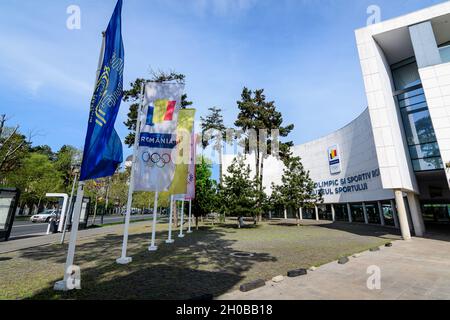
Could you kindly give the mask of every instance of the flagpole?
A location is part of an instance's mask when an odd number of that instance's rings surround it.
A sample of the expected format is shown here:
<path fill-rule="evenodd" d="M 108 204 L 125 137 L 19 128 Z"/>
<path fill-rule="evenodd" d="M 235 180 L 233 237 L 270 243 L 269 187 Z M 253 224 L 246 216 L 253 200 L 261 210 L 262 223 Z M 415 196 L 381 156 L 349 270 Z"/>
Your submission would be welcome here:
<path fill-rule="evenodd" d="M 157 251 L 158 247 L 155 244 L 156 233 L 155 235 L 156 229 L 157 212 L 158 204 L 158 192 L 155 192 L 154 206 L 153 213 L 152 235 L 152 236 L 150 248 L 147 249 L 150 251 Z"/>
<path fill-rule="evenodd" d="M 191 216 L 192 205 L 192 201 L 190 198 L 189 203 L 189 220 L 188 229 L 187 233 L 192 233 L 191 226 L 192 214 Z"/>
<path fill-rule="evenodd" d="M 129 190 L 128 191 L 127 207 L 125 219 L 124 231 L 122 249 L 121 257 L 116 260 L 116 263 L 123 265 L 128 264 L 132 262 L 132 258 L 127 256 L 127 248 L 129 233 L 129 229 L 132 203 L 134 187 L 135 177 L 135 172 L 134 168 L 136 163 L 137 157 L 140 128 L 141 124 L 140 120 L 140 116 L 143 105 L 144 99 L 144 81 L 141 85 L 141 99 L 137 113 L 137 119 L 135 133 L 135 137 L 133 151 L 133 155 L 131 169 Z"/>
<path fill-rule="evenodd" d="M 166 241 L 167 245 L 168 244 L 174 243 L 174 240 L 172 238 L 172 229 L 173 211 L 173 195 L 171 195 L 170 198 L 170 206 L 169 223 L 169 227 L 168 238 Z"/>
<path fill-rule="evenodd" d="M 179 238 L 183 238 L 184 236 L 183 231 L 184 215 L 184 201 L 185 203 L 184 198 L 182 202 L 181 214 L 180 231 L 179 235 L 178 236 Z"/>
<path fill-rule="evenodd" d="M 54 286 L 54 291 L 66 291 L 74 289 L 72 275 L 74 258 L 76 246 L 77 236 L 79 226 L 79 222 L 81 213 L 82 203 L 84 195 L 84 191 L 85 181 L 79 181 L 78 186 L 76 200 L 74 206 L 72 217 L 72 225 L 70 234 L 68 251 L 66 261 L 64 272 L 64 277 L 62 281 L 57 281 Z M 103 62 L 103 58 L 105 49 L 106 41 L 106 33 L 102 31 L 102 42 L 98 65 L 94 87 L 94 93 L 100 75 Z"/>
<path fill-rule="evenodd" d="M 62 235 L 61 239 L 60 244 L 63 244 L 65 239 L 65 234 L 67 229 L 68 221 L 70 220 L 71 214 L 72 205 L 75 188 L 77 184 L 78 173 L 76 172 L 75 174 L 73 183 L 72 188 L 71 195 L 69 199 L 69 203 L 67 211 L 65 215 L 64 224 Z"/>

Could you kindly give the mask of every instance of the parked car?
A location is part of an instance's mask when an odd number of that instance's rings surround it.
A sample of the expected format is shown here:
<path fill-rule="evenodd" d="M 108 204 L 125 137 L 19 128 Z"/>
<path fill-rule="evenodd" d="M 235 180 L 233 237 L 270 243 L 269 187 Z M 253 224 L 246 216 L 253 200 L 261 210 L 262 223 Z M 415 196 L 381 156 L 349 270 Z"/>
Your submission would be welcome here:
<path fill-rule="evenodd" d="M 49 222 L 51 218 L 58 218 L 59 215 L 57 211 L 55 210 L 47 210 L 43 212 L 36 215 L 33 215 L 30 219 L 31 222 L 34 223 L 47 223 Z"/>

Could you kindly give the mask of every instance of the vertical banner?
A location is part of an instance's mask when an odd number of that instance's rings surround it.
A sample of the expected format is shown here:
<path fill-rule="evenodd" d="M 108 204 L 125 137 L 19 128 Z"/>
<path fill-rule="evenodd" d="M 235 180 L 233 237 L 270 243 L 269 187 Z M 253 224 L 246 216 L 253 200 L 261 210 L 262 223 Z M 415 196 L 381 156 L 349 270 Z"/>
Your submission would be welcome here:
<path fill-rule="evenodd" d="M 190 161 L 188 169 L 187 181 L 187 185 L 186 200 L 191 200 L 195 199 L 196 174 L 196 155 L 197 135 L 194 133 L 192 133 L 191 142 L 191 151 L 190 149 L 191 154 Z"/>
<path fill-rule="evenodd" d="M 80 181 L 100 178 L 110 176 L 114 174 L 118 166 L 123 160 L 123 153 L 121 140 L 114 128 L 115 123 L 122 99 L 123 91 L 124 49 L 122 38 L 121 25 L 122 0 L 119 0 L 117 3 L 105 34 L 105 45 L 102 62 L 95 89 L 91 102 L 87 133 L 86 135 L 80 177 Z"/>
<path fill-rule="evenodd" d="M 179 112 L 177 131 L 176 163 L 175 176 L 172 184 L 169 190 L 169 194 L 178 195 L 185 195 L 187 191 L 188 170 L 191 157 L 191 140 L 196 109 L 184 109 Z"/>
<path fill-rule="evenodd" d="M 177 137 L 176 133 L 181 103 L 181 98 L 184 88 L 183 84 L 149 83 L 145 84 L 144 105 L 144 111 L 140 114 L 141 120 L 141 131 L 139 139 L 137 156 L 135 168 L 135 172 L 134 191 L 149 191 L 158 192 L 167 191 L 171 185 L 175 174 L 177 151 L 176 153 Z"/>

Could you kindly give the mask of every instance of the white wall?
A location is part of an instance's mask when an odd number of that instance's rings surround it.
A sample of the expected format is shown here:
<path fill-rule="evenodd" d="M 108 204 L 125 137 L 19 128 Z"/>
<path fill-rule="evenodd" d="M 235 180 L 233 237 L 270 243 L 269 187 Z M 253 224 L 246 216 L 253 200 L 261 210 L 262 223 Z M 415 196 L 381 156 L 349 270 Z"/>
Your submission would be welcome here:
<path fill-rule="evenodd" d="M 444 165 L 450 161 L 450 63 L 446 63 L 419 69 L 419 73 L 421 78 L 430 114 Z M 446 171 L 448 184 L 450 188 L 450 171 L 448 168 Z"/>
<path fill-rule="evenodd" d="M 380 30 L 385 30 L 385 25 L 389 25 L 393 23 L 390 21 L 356 31 L 356 38 L 360 59 L 373 132 L 376 151 L 380 168 L 382 184 L 385 189 L 401 189 L 419 192 L 417 183 L 409 157 L 405 137 L 404 131 L 402 127 L 400 113 L 395 100 L 393 96 L 394 88 L 389 64 L 382 49 L 376 42 L 373 36 Z"/>

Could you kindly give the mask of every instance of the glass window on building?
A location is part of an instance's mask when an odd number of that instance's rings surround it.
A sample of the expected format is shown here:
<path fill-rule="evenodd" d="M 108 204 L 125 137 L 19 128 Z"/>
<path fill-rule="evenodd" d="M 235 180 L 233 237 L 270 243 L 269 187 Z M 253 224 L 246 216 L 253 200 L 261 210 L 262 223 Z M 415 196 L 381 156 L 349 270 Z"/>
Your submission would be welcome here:
<path fill-rule="evenodd" d="M 349 221 L 348 216 L 347 205 L 345 204 L 336 204 L 334 205 L 335 213 L 335 220 L 338 221 Z"/>
<path fill-rule="evenodd" d="M 423 217 L 425 222 L 447 223 L 450 223 L 450 204 L 424 204 L 423 207 Z"/>
<path fill-rule="evenodd" d="M 447 42 L 439 46 L 439 50 L 441 57 L 442 63 L 445 63 L 450 62 L 450 42 Z"/>
<path fill-rule="evenodd" d="M 422 87 L 417 65 L 414 58 L 411 58 L 391 66 L 396 92 L 397 101 L 399 106 L 410 155 L 413 167 L 416 172 L 443 169 L 443 165 L 432 122 L 424 92 Z"/>
<path fill-rule="evenodd" d="M 315 221 L 315 209 L 313 208 L 304 208 L 303 211 L 303 219 L 305 219 L 309 220 L 314 219 Z"/>
<path fill-rule="evenodd" d="M 360 222 L 365 223 L 364 212 L 362 203 L 358 204 L 351 204 L 351 208 L 352 220 L 354 222 Z"/>
<path fill-rule="evenodd" d="M 332 218 L 331 205 L 320 205 L 318 206 L 319 212 L 319 219 L 322 220 L 327 220 L 332 221 Z"/>
<path fill-rule="evenodd" d="M 385 225 L 390 226 L 395 226 L 394 213 L 393 209 L 390 202 L 382 202 L 382 211 L 385 223 Z"/>
<path fill-rule="evenodd" d="M 380 216 L 378 207 L 378 203 L 374 202 L 376 203 L 366 203 L 365 205 L 368 218 L 368 222 L 372 224 L 381 224 Z"/>

